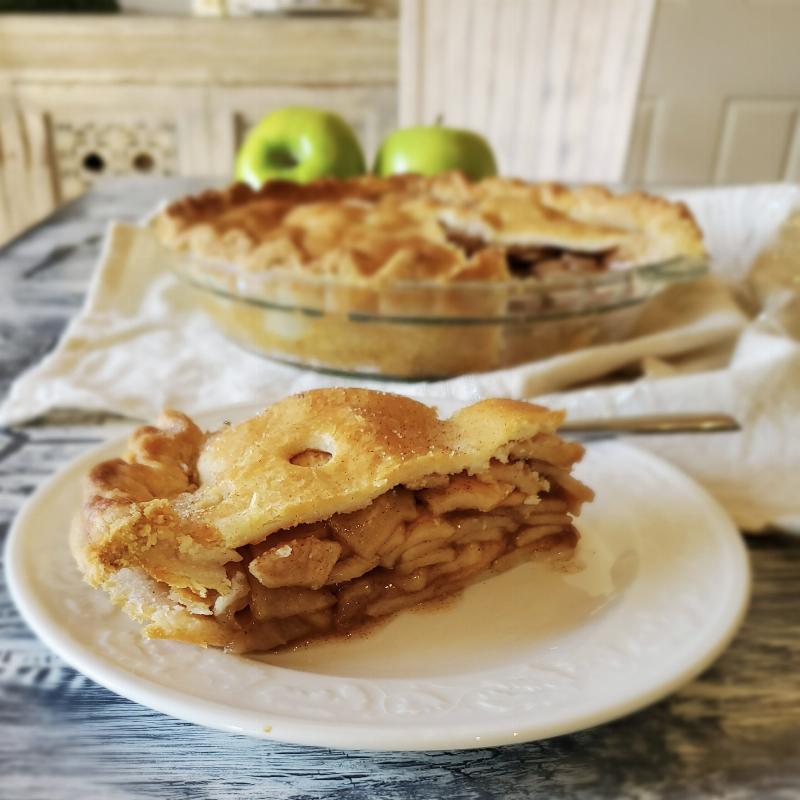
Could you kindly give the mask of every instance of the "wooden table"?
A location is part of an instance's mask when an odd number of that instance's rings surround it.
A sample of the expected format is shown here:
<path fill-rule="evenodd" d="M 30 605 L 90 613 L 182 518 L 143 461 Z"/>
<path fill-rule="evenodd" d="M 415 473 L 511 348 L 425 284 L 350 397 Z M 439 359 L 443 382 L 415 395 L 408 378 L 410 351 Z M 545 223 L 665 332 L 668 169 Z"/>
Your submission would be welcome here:
<path fill-rule="evenodd" d="M 699 679 L 665 701 L 621 721 L 555 740 L 503 748 L 421 754 L 366 754 L 283 745 L 211 731 L 167 717 L 116 696 L 67 667 L 35 640 L 16 612 L 0 577 L 0 799 L 5 800 L 46 800 L 118 798 L 277 798 L 447 798 L 453 800 L 536 797 L 557 798 L 795 798 L 800 798 L 800 539 L 776 534 L 749 539 L 755 581 L 752 605 L 741 633 L 720 660 Z M 0 393 L 4 393 L 15 377 L 51 350 L 70 315 L 79 307 L 109 219 L 137 220 L 160 199 L 193 187 L 188 182 L 132 181 L 108 181 L 0 250 Z M 57 412 L 24 427 L 0 430 L 0 538 L 4 538 L 16 511 L 37 484 L 70 459 L 103 438 L 114 418 L 77 412 Z"/>

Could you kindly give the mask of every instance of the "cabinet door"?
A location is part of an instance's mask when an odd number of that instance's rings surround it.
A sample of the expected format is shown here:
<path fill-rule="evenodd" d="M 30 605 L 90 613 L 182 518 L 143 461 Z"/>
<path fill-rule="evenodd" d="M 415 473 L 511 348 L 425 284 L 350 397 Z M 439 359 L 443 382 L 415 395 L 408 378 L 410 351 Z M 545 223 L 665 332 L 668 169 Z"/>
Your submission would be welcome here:
<path fill-rule="evenodd" d="M 393 86 L 365 87 L 255 87 L 240 88 L 216 87 L 210 90 L 210 106 L 213 115 L 214 171 L 217 176 L 232 176 L 235 154 L 247 130 L 264 115 L 279 108 L 294 105 L 303 105 L 329 109 L 339 114 L 352 125 L 362 145 L 369 164 L 382 139 L 396 125 L 396 90 Z"/>
<path fill-rule="evenodd" d="M 493 146 L 502 173 L 530 179 L 618 181 L 622 174 L 641 72 L 647 45 L 654 0 L 596 0 L 587 2 L 542 0 L 437 0 L 405 0 L 401 3 L 400 74 L 401 124 L 431 124 L 440 115 L 446 124 L 481 132 Z"/>
<path fill-rule="evenodd" d="M 193 87 L 151 86 L 122 86 L 79 84 L 56 86 L 24 85 L 16 90 L 17 104 L 25 110 L 25 135 L 30 139 L 37 130 L 41 145 L 41 165 L 52 188 L 51 202 L 59 203 L 81 194 L 100 178 L 123 175 L 188 175 L 202 173 L 209 163 L 209 142 L 206 108 L 206 90 Z"/>
<path fill-rule="evenodd" d="M 653 185 L 732 184 L 800 179 L 800 4 L 794 0 L 694 0 L 690 1 L 660 0 L 626 169 L 626 181 Z"/>

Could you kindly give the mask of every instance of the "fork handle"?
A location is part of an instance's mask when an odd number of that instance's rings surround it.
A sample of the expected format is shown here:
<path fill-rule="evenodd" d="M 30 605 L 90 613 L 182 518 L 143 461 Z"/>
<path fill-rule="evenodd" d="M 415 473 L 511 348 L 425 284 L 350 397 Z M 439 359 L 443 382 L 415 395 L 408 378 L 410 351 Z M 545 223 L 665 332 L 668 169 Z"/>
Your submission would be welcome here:
<path fill-rule="evenodd" d="M 741 427 L 736 419 L 729 415 L 717 413 L 707 414 L 675 414 L 606 418 L 602 419 L 585 419 L 569 420 L 560 426 L 560 432 L 575 435 L 580 438 L 595 439 L 614 438 L 625 435 L 707 433 L 740 431 Z"/>

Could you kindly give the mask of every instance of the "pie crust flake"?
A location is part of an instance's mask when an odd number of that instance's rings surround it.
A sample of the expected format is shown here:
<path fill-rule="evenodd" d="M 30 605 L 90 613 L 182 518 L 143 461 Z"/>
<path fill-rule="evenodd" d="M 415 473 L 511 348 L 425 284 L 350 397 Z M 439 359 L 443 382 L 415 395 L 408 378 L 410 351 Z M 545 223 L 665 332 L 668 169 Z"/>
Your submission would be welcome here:
<path fill-rule="evenodd" d="M 572 520 L 593 493 L 570 474 L 583 452 L 581 445 L 562 440 L 555 431 L 563 415 L 532 404 L 502 399 L 481 401 L 442 421 L 432 408 L 407 398 L 363 389 L 322 389 L 286 398 L 249 420 L 206 434 L 182 412 L 166 411 L 157 424 L 134 431 L 124 457 L 97 464 L 86 477 L 83 510 L 74 522 L 71 538 L 72 551 L 87 582 L 106 591 L 127 614 L 144 625 L 147 636 L 223 647 L 234 652 L 266 651 L 301 641 L 349 631 L 412 606 L 447 595 L 528 560 L 569 560 L 579 539 Z"/>

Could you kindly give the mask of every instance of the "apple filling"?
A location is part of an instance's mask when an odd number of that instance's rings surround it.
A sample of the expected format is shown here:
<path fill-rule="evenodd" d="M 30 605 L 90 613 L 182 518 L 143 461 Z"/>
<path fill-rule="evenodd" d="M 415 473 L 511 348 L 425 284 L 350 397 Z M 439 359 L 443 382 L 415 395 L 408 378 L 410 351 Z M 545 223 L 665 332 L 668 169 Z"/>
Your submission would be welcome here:
<path fill-rule="evenodd" d="M 583 502 L 591 499 L 591 491 L 570 475 L 570 468 L 583 452 L 581 446 L 563 441 L 553 434 L 540 434 L 529 440 L 512 443 L 499 461 L 495 459 L 479 474 L 432 475 L 414 483 L 394 487 L 361 510 L 274 533 L 261 543 L 240 548 L 241 561 L 226 566 L 232 587 L 224 594 L 209 593 L 207 611 L 230 631 L 228 649 L 238 652 L 267 651 L 290 643 L 334 633 L 346 633 L 373 620 L 457 591 L 470 583 L 543 555 L 571 555 L 579 537 L 571 521 Z M 303 458 L 320 459 L 326 455 L 310 450 Z"/>
<path fill-rule="evenodd" d="M 506 252 L 506 259 L 509 270 L 513 276 L 519 278 L 532 277 L 540 279 L 556 278 L 566 275 L 589 275 L 607 271 L 609 253 L 580 252 L 548 247 L 507 247 Z"/>
<path fill-rule="evenodd" d="M 515 245 L 501 247 L 509 274 L 516 278 L 529 278 L 547 279 L 566 275 L 589 275 L 607 271 L 612 251 L 582 252 L 550 246 L 534 246 Z M 460 249 L 468 259 L 489 247 L 498 247 L 477 236 L 442 225 L 449 242 Z"/>

